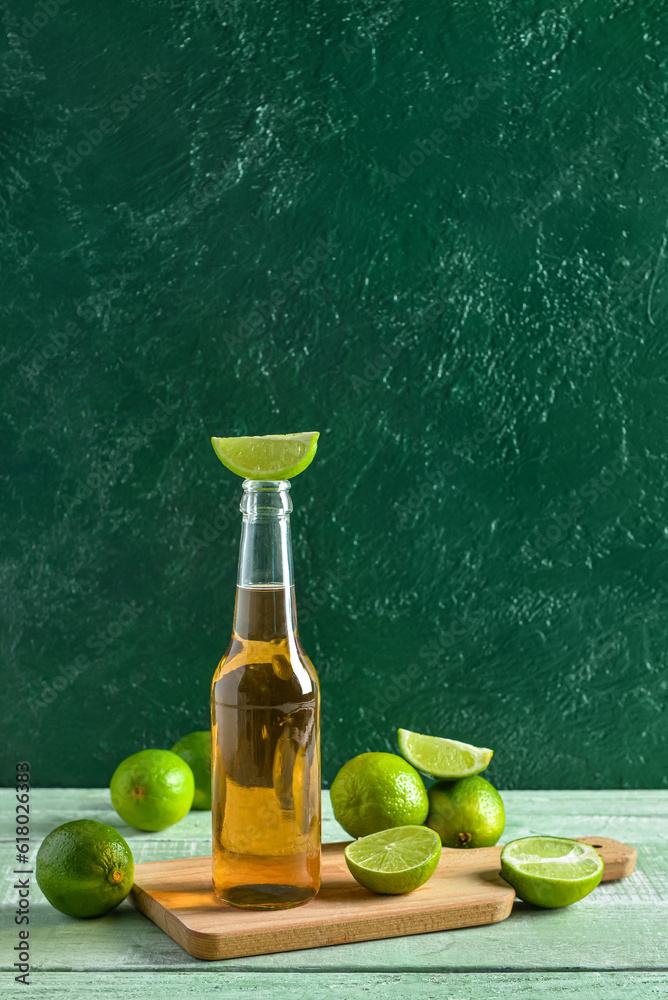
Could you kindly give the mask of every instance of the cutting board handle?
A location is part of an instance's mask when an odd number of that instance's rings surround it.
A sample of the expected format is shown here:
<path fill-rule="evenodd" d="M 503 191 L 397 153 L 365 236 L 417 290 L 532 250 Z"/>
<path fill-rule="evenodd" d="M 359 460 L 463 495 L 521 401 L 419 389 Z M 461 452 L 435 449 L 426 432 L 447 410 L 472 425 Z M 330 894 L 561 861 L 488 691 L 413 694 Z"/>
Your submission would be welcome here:
<path fill-rule="evenodd" d="M 615 880 L 632 875 L 637 857 L 637 850 L 631 846 L 610 838 L 602 837 L 585 837 L 574 838 L 592 846 L 597 850 L 604 862 L 604 868 L 602 880 Z"/>

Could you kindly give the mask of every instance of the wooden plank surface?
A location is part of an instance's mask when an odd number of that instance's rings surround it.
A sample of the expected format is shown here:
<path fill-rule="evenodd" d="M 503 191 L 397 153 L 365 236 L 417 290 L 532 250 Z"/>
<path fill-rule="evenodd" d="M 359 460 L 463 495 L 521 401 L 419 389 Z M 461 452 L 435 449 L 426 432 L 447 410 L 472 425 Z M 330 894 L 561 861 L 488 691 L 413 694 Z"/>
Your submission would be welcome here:
<path fill-rule="evenodd" d="M 404 896 L 380 896 L 361 887 L 350 874 L 343 855 L 346 841 L 322 846 L 322 885 L 316 898 L 306 906 L 280 911 L 236 910 L 222 903 L 213 893 L 210 856 L 138 864 L 131 899 L 135 905 L 193 957 L 209 960 L 267 954 L 483 925 L 506 919 L 512 910 L 515 892 L 499 877 L 501 846 L 472 850 L 443 850 L 435 875 L 418 890 Z M 589 837 L 604 861 L 604 879 L 609 880 L 631 876 L 636 859 L 636 849 L 609 838 Z"/>
<path fill-rule="evenodd" d="M 99 973 L 48 973 L 39 975 L 22 995 L 67 1000 L 197 1000 L 248 1000 L 254 998 L 277 1000 L 429 1000 L 583 1000 L 664 1000 L 668 994 L 668 974 L 647 972 L 561 973 L 437 973 L 421 974 L 289 973 L 223 972 L 216 967 L 214 972 Z M 0 996 L 17 997 L 16 983 L 8 977 L 0 981 Z"/>
<path fill-rule="evenodd" d="M 193 956 L 209 960 L 289 951 L 493 923 L 506 918 L 511 912 L 515 892 L 498 876 L 498 850 L 491 848 L 478 851 L 443 851 L 437 870 L 427 884 L 406 896 L 379 896 L 361 887 L 349 873 L 343 854 L 345 843 L 324 844 L 322 858 L 322 886 L 316 898 L 306 906 L 280 911 L 238 911 L 220 902 L 212 890 L 210 857 L 138 865 L 132 894 L 135 905 Z"/>
<path fill-rule="evenodd" d="M 632 878 L 600 885 L 590 896 L 565 910 L 537 911 L 517 901 L 509 919 L 494 925 L 274 955 L 237 959 L 206 964 L 192 958 L 127 902 L 106 917 L 80 922 L 53 911 L 32 883 L 31 938 L 35 969 L 62 972 L 96 970 L 112 972 L 198 970 L 238 970 L 274 973 L 308 972 L 417 973 L 588 970 L 665 970 L 668 966 L 668 792 L 662 790 L 552 792 L 511 791 L 503 793 L 508 823 L 503 841 L 539 832 L 565 836 L 592 831 L 638 846 L 638 861 Z M 55 826 L 83 815 L 112 824 L 129 840 L 137 862 L 206 854 L 210 849 L 210 814 L 192 813 L 176 826 L 155 835 L 134 831 L 121 823 L 109 804 L 108 790 L 33 790 L 33 847 Z M 4 969 L 11 968 L 16 929 L 12 919 L 16 898 L 11 872 L 15 866 L 12 836 L 13 792 L 0 789 L 0 851 L 3 890 L 0 899 L 0 961 Z M 346 836 L 332 818 L 327 794 L 323 795 L 325 841 L 344 840 Z"/>

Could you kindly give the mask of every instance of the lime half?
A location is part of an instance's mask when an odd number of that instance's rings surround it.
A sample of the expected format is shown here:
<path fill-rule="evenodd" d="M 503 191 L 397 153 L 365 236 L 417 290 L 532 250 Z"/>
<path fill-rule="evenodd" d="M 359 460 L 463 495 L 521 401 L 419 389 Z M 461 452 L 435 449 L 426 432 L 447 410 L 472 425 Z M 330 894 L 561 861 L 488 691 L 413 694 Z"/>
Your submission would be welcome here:
<path fill-rule="evenodd" d="M 344 853 L 347 865 L 352 875 L 361 885 L 379 894 L 401 894 L 411 892 L 426 882 L 435 871 L 441 854 L 441 840 L 435 832 L 425 827 L 409 825 L 384 830 L 359 839 L 346 847 Z"/>
<path fill-rule="evenodd" d="M 273 481 L 291 479 L 306 469 L 315 456 L 319 434 L 317 431 L 291 434 L 224 438 L 216 437 L 211 438 L 214 449 L 221 462 L 234 473 L 247 479 Z"/>
<path fill-rule="evenodd" d="M 572 839 L 543 836 L 533 836 L 514 840 L 506 845 L 501 852 L 501 875 L 515 890 L 517 895 L 525 901 L 544 908 L 557 908 L 569 905 L 585 897 L 600 883 L 604 867 L 603 860 L 592 846 Z"/>
<path fill-rule="evenodd" d="M 478 747 L 450 739 L 423 735 L 402 729 L 398 729 L 399 749 L 404 758 L 420 771 L 429 776 L 440 779 L 452 780 L 477 775 L 487 767 L 493 754 L 491 749 Z"/>

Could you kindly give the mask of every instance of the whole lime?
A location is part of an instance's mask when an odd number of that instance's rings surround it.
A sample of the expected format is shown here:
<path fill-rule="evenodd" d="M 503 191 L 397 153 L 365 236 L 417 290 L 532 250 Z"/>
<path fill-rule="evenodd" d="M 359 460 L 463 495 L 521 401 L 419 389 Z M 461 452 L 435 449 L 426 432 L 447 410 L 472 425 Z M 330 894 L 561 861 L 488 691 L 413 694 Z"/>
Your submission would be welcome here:
<path fill-rule="evenodd" d="M 36 877 L 39 887 L 51 905 L 65 914 L 75 917 L 93 917 L 103 915 L 117 906 L 126 898 L 133 884 L 134 862 L 130 848 L 124 838 L 109 825 L 91 819 L 79 819 L 60 826 L 49 833 L 40 846 L 36 860 Z"/>
<path fill-rule="evenodd" d="M 423 824 L 428 814 L 429 803 L 424 784 L 418 772 L 402 758 L 394 754 L 379 752 L 371 752 L 356 756 L 341 768 L 333 781 L 330 792 L 334 816 L 349 835 L 358 838 L 392 827 Z"/>
<path fill-rule="evenodd" d="M 429 814 L 425 823 L 440 835 L 443 846 L 451 848 L 474 848 L 491 846 L 497 843 L 505 827 L 505 814 L 503 802 L 499 793 L 487 780 L 479 776 L 472 776 L 453 781 L 440 781 L 428 788 Z"/>
<path fill-rule="evenodd" d="M 212 797 L 211 782 L 212 761 L 211 756 L 211 731 L 197 731 L 184 736 L 172 747 L 172 751 L 182 758 L 190 767 L 193 772 L 195 783 L 195 791 L 192 808 L 198 810 L 210 810 Z"/>
<path fill-rule="evenodd" d="M 147 831 L 161 830 L 181 820 L 191 808 L 195 791 L 195 782 L 192 770 L 181 757 L 170 751 L 159 749 L 146 749 L 130 756 L 119 764 L 111 779 L 110 786 L 112 805 L 121 818 L 132 827 Z"/>

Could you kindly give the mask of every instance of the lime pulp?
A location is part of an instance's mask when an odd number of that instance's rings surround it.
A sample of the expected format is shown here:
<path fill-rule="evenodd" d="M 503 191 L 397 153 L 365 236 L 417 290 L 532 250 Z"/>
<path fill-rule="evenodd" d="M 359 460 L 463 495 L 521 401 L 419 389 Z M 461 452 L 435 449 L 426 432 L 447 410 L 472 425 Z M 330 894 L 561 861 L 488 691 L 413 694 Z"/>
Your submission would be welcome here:
<path fill-rule="evenodd" d="M 569 905 L 585 897 L 599 884 L 603 871 L 603 860 L 593 847 L 585 843 L 573 839 L 542 836 L 533 836 L 512 841 L 503 848 L 501 855 L 501 875 L 515 890 L 518 896 L 525 901 L 544 908 L 557 908 Z"/>
<path fill-rule="evenodd" d="M 440 779 L 454 780 L 479 774 L 487 767 L 493 754 L 491 749 L 472 745 L 450 739 L 423 735 L 399 728 L 398 739 L 400 752 L 416 769 L 429 776 Z"/>
<path fill-rule="evenodd" d="M 211 438 L 214 449 L 221 462 L 231 471 L 246 479 L 272 481 L 291 479 L 306 469 L 315 456 L 319 435 L 318 431 L 291 434 L 221 438 L 216 436 Z"/>
<path fill-rule="evenodd" d="M 408 825 L 384 830 L 359 839 L 346 847 L 344 853 L 346 862 L 351 873 L 358 882 L 370 890 L 380 894 L 403 894 L 414 890 L 425 883 L 435 871 L 441 854 L 441 844 L 439 836 L 427 827 Z"/>

